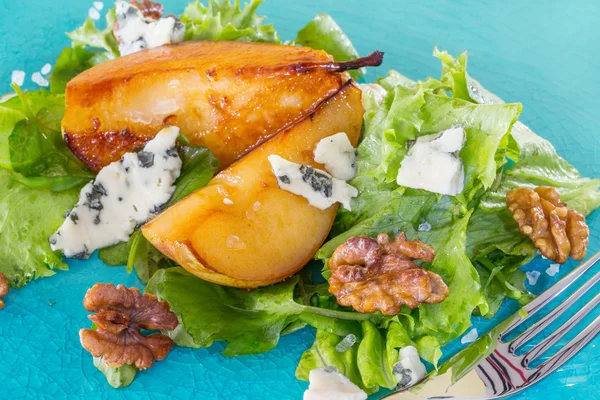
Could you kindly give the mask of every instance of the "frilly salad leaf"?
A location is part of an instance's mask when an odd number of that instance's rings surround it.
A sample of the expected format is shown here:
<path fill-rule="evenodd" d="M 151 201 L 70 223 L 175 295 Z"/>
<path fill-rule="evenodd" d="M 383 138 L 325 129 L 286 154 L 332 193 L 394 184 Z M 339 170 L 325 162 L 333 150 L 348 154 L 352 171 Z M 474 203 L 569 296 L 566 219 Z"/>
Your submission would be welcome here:
<path fill-rule="evenodd" d="M 73 155 L 66 145 L 60 132 L 60 121 L 64 113 L 64 96 L 51 94 L 43 90 L 32 92 L 22 93 L 19 88 L 15 87 L 19 97 L 13 98 L 2 105 L 7 108 L 11 107 L 22 112 L 24 118 L 16 123 L 6 140 L 9 162 L 8 166 L 14 173 L 15 179 L 33 188 L 59 191 L 82 186 L 93 177 L 93 173 Z"/>
<path fill-rule="evenodd" d="M 5 274 L 13 286 L 19 287 L 36 278 L 52 275 L 54 269 L 64 270 L 68 268 L 62 261 L 60 255 L 51 250 L 48 238 L 62 223 L 64 212 L 72 207 L 77 200 L 79 189 L 92 178 L 92 173 L 83 166 L 67 148 L 61 138 L 60 124 L 64 111 L 64 96 L 52 94 L 44 90 L 23 93 L 16 87 L 18 95 L 0 104 L 0 159 L 0 222 L 0 271 Z"/>
<path fill-rule="evenodd" d="M 302 320 L 319 328 L 334 330 L 338 333 L 344 333 L 355 329 L 341 323 L 336 325 L 339 330 L 331 329 L 330 321 L 334 319 L 354 321 L 371 320 L 377 323 L 382 317 L 377 314 L 363 314 L 315 307 L 298 303 L 294 299 L 294 292 L 299 280 L 297 276 L 275 285 L 252 290 L 248 290 L 226 287 L 204 281 L 180 268 L 160 269 L 152 276 L 145 291 L 154 294 L 161 300 L 166 300 L 185 328 L 185 332 L 180 330 L 168 333 L 178 345 L 193 347 L 208 347 L 215 341 L 229 342 L 223 354 L 229 356 L 261 353 L 273 349 L 277 344 L 282 332 L 292 325 L 296 326 L 297 321 Z"/>
<path fill-rule="evenodd" d="M 67 266 L 62 260 L 59 254 L 51 250 L 48 239 L 63 222 L 63 214 L 76 203 L 79 189 L 71 189 L 59 192 L 33 189 L 19 182 L 14 177 L 14 173 L 0 168 L 0 270 L 8 279 L 13 287 L 19 287 L 36 278 L 53 275 L 55 269 L 66 270 Z"/>
<path fill-rule="evenodd" d="M 368 388 L 363 381 L 357 361 L 358 345 L 354 345 L 344 352 L 337 352 L 336 347 L 344 337 L 321 330 L 317 330 L 315 341 L 310 349 L 303 353 L 296 371 L 296 378 L 308 381 L 310 371 L 316 368 L 333 367 L 348 378 L 354 383 L 369 394 L 376 392 L 379 389 L 374 387 Z"/>
<path fill-rule="evenodd" d="M 371 321 L 362 321 L 360 325 L 361 330 L 357 337 L 357 342 L 345 351 L 339 352 L 338 344 L 344 339 L 345 335 L 337 335 L 318 328 L 313 346 L 303 354 L 296 371 L 296 377 L 303 380 L 307 380 L 311 370 L 316 368 L 333 367 L 346 376 L 354 383 L 369 394 L 377 392 L 381 386 L 390 389 L 396 388 L 397 381 L 393 374 L 394 366 L 399 361 L 399 349 L 411 345 L 419 348 L 419 344 L 412 341 L 403 325 L 398 322 L 398 318 L 396 317 L 383 323 L 376 324 Z M 422 342 L 425 356 L 435 353 L 436 355 L 440 352 L 439 346 L 434 348 L 435 340 L 426 336 Z"/>
<path fill-rule="evenodd" d="M 185 40 L 221 40 L 257 42 L 280 43 L 280 39 L 272 24 L 262 25 L 266 17 L 257 15 L 256 12 L 263 0 L 252 0 L 240 8 L 240 0 L 234 0 L 233 4 L 230 0 L 208 0 L 208 6 L 204 6 L 199 0 L 188 5 L 180 17 L 181 21 L 186 24 Z"/>
<path fill-rule="evenodd" d="M 380 106 L 367 123 L 364 138 L 358 147 L 357 175 L 350 183 L 359 190 L 359 196 L 352 201 L 352 211 L 342 209 L 336 219 L 333 230 L 334 234 L 340 233 L 373 214 L 388 203 L 393 193 L 400 195 L 404 189 L 396 185 L 396 179 L 402 160 L 406 154 L 408 142 L 419 136 L 437 133 L 459 123 L 465 129 L 467 136 L 466 143 L 460 154 L 465 170 L 465 190 L 457 198 L 467 205 L 479 191 L 491 187 L 495 180 L 499 162 L 495 156 L 499 151 L 503 160 L 510 130 L 516 121 L 521 110 L 520 104 L 477 105 L 467 101 L 435 93 L 440 84 L 432 80 L 417 83 L 412 87 L 407 86 L 408 81 L 400 78 L 399 73 L 387 77 L 388 81 L 382 84 L 390 90 Z"/>
<path fill-rule="evenodd" d="M 295 43 L 304 46 L 325 51 L 333 57 L 335 61 L 345 61 L 358 58 L 359 54 L 348 37 L 332 17 L 324 13 L 319 13 L 316 17 L 298 32 Z M 357 79 L 364 75 L 366 71 L 365 67 L 360 69 L 349 72 L 353 79 Z"/>
<path fill-rule="evenodd" d="M 115 9 L 112 9 L 107 12 L 105 19 L 106 25 L 103 29 L 98 29 L 91 18 L 87 18 L 82 26 L 66 35 L 72 40 L 72 49 L 82 49 L 87 50 L 93 53 L 92 57 L 86 60 L 92 66 L 115 58 L 120 55 L 117 42 L 113 32 L 113 27 L 116 19 L 115 14 Z"/>
<path fill-rule="evenodd" d="M 531 240 L 521 233 L 506 206 L 505 196 L 509 190 L 520 187 L 552 186 L 558 188 L 562 199 L 570 206 L 586 216 L 600 205 L 600 180 L 582 177 L 576 169 L 558 155 L 550 143 L 537 135 L 521 122 L 516 122 L 512 128 L 506 149 L 506 156 L 514 162 L 514 166 L 499 169 L 494 187 L 482 197 L 469 223 L 467 231 L 467 253 L 478 270 L 484 284 L 484 291 L 491 309 L 488 316 L 492 316 L 500 306 L 504 298 L 511 297 L 524 304 L 532 298 L 525 290 L 525 273 L 517 268 L 527 263 L 539 254 Z M 504 104 L 500 98 L 487 90 L 477 81 L 469 76 L 466 70 L 467 60 L 466 52 L 455 59 L 445 52 L 440 52 L 436 49 L 433 53 L 442 60 L 442 82 L 444 87 L 452 92 L 455 96 L 474 103 L 491 104 Z"/>
<path fill-rule="evenodd" d="M 63 50 L 59 56 L 52 71 L 50 78 L 50 90 L 54 93 L 64 93 L 67 84 L 70 80 L 83 71 L 106 61 L 111 60 L 120 56 L 118 45 L 113 33 L 114 24 L 116 20 L 114 8 L 108 11 L 105 18 L 105 25 L 104 29 L 99 29 L 91 18 L 87 18 L 82 26 L 67 34 L 72 42 L 72 46 Z"/>

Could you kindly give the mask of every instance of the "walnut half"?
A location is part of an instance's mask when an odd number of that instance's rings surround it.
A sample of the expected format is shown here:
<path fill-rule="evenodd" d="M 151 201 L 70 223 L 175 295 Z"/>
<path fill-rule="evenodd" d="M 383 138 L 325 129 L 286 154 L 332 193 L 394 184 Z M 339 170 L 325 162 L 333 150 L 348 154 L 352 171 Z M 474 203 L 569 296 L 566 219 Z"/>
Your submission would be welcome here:
<path fill-rule="evenodd" d="M 3 300 L 3 297 L 7 295 L 10 289 L 9 282 L 5 275 L 1 272 L 0 273 L 0 309 L 4 308 L 5 304 Z"/>
<path fill-rule="evenodd" d="M 351 306 L 357 311 L 363 313 L 378 311 L 386 315 L 394 315 L 399 313 L 403 305 L 413 309 L 424 303 L 432 304 L 441 302 L 448 296 L 449 290 L 440 276 L 417 266 L 413 260 L 432 261 L 435 256 L 434 249 L 417 240 L 409 242 L 405 234 L 401 233 L 391 242 L 387 234 L 380 234 L 376 240 L 366 236 L 356 236 L 350 238 L 336 249 L 328 264 L 332 274 L 329 280 L 329 292 L 335 295 L 340 305 Z"/>
<path fill-rule="evenodd" d="M 96 284 L 87 292 L 83 302 L 86 310 L 97 313 L 88 317 L 97 325 L 97 330 L 80 329 L 80 338 L 82 346 L 95 357 L 103 357 L 106 364 L 111 367 L 118 367 L 128 364 L 135 365 L 139 370 L 144 370 L 152 366 L 155 360 L 161 360 L 165 358 L 173 347 L 173 342 L 168 336 L 161 334 L 156 334 L 145 336 L 141 334 L 140 330 L 174 330 L 178 324 L 177 316 L 171 312 L 166 301 L 159 302 L 155 296 L 150 294 L 140 294 L 139 290 L 134 288 L 129 289 L 121 285 L 115 286 L 111 284 Z"/>
<path fill-rule="evenodd" d="M 535 245 L 545 257 L 561 264 L 565 263 L 569 256 L 573 259 L 579 261 L 585 257 L 589 240 L 589 229 L 582 214 L 574 210 L 568 210 L 565 203 L 560 201 L 560 196 L 557 189 L 548 187 L 538 187 L 534 190 L 527 188 L 520 188 L 509 191 L 506 196 L 507 207 L 513 214 L 513 219 L 518 223 L 520 231 L 531 239 Z"/>

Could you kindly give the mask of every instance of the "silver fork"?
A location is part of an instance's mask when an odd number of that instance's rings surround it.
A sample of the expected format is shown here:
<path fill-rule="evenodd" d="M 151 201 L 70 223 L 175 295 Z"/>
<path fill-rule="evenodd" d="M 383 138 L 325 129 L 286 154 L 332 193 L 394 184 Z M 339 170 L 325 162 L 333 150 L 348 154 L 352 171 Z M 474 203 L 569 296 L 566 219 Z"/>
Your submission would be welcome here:
<path fill-rule="evenodd" d="M 517 356 L 516 351 L 549 326 L 594 286 L 600 279 L 600 271 L 596 274 L 550 312 L 515 338 L 509 341 L 504 340 L 508 334 L 538 312 L 556 298 L 596 264 L 600 259 L 600 251 L 587 261 L 572 271 L 558 282 L 500 325 L 495 348 L 492 352 L 472 367 L 483 384 L 480 386 L 483 393 L 473 393 L 473 385 L 471 381 L 464 395 L 454 389 L 452 395 L 439 395 L 426 397 L 427 400 L 456 399 L 497 399 L 519 392 L 534 384 L 554 371 L 575 355 L 600 332 L 600 315 L 595 319 L 567 344 L 547 360 L 535 367 L 530 367 L 531 363 L 538 358 L 565 335 L 600 303 L 600 292 L 576 312 L 554 332 L 523 354 Z M 397 392 L 386 397 L 402 398 Z M 460 388 L 460 379 L 455 386 Z M 428 381 L 428 376 L 423 381 Z"/>

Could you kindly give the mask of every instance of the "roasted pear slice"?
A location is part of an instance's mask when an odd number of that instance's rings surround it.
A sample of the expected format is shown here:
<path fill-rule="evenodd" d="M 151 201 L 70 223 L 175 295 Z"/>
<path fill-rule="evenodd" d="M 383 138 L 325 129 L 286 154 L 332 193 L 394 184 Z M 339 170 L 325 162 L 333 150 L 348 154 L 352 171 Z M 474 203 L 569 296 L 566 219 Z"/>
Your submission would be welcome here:
<path fill-rule="evenodd" d="M 91 168 L 96 170 L 118 159 L 125 153 L 144 144 L 165 126 L 174 124 L 194 144 L 207 146 L 226 167 L 243 154 L 303 116 L 309 114 L 324 100 L 339 91 L 346 78 L 342 71 L 381 63 L 382 54 L 377 52 L 362 59 L 337 63 L 324 51 L 302 47 L 256 43 L 196 41 L 150 49 L 104 63 L 82 73 L 69 82 L 66 89 L 66 112 L 62 125 L 65 139 L 72 151 Z"/>
<path fill-rule="evenodd" d="M 277 282 L 295 273 L 309 261 L 328 235 L 338 207 L 334 205 L 325 210 L 310 206 L 305 198 L 279 188 L 267 157 L 273 153 L 294 162 L 321 168 L 314 160 L 313 151 L 319 140 L 339 132 L 346 132 L 353 145 L 357 144 L 361 130 L 363 110 L 360 91 L 350 81 L 336 94 L 320 106 L 316 111 L 272 138 L 214 177 L 207 186 L 196 191 L 161 214 L 142 228 L 143 235 L 158 249 L 190 272 L 206 280 L 223 285 L 247 288 L 259 287 Z"/>

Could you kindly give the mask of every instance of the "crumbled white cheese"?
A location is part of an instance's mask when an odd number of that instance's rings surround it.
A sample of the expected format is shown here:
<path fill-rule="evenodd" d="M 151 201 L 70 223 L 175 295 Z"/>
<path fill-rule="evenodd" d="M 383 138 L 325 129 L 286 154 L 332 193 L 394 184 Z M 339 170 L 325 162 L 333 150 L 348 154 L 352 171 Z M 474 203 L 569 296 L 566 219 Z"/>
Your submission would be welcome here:
<path fill-rule="evenodd" d="M 464 166 L 458 154 L 465 144 L 466 136 L 464 129 L 458 125 L 436 134 L 418 137 L 404 158 L 398 171 L 397 184 L 408 187 L 427 190 L 436 193 L 455 196 L 464 190 Z"/>
<path fill-rule="evenodd" d="M 314 151 L 314 160 L 319 163 L 324 164 L 325 169 L 335 178 L 347 181 L 355 177 L 356 169 L 356 150 L 352 145 L 346 133 L 341 132 L 322 139 L 317 145 Z"/>
<path fill-rule="evenodd" d="M 415 347 L 413 346 L 407 346 L 399 350 L 399 361 L 394 366 L 393 372 L 398 381 L 397 388 L 407 388 L 419 382 L 427 373 L 425 366 L 422 362 Z"/>
<path fill-rule="evenodd" d="M 146 222 L 151 215 L 160 212 L 160 208 L 169 200 L 175 188 L 174 184 L 180 173 L 182 162 L 175 147 L 179 131 L 178 127 L 168 127 L 160 131 L 155 138 L 147 143 L 142 151 L 135 153 L 127 153 L 118 161 L 112 163 L 101 170 L 93 181 L 88 184 L 81 190 L 78 203 L 68 214 L 63 224 L 50 239 L 52 250 L 61 250 L 66 257 L 87 258 L 95 250 L 128 240 L 137 225 Z"/>
<path fill-rule="evenodd" d="M 367 394 L 343 375 L 333 368 L 318 368 L 310 371 L 309 376 L 309 387 L 304 393 L 303 400 L 367 400 Z"/>
<path fill-rule="evenodd" d="M 350 210 L 350 199 L 358 195 L 357 189 L 347 184 L 345 181 L 334 178 L 322 170 L 296 163 L 288 161 L 277 155 L 269 155 L 268 159 L 271 165 L 279 186 L 282 189 L 306 198 L 311 206 L 324 210 L 328 208 L 336 202 L 342 203 L 346 209 Z"/>
<path fill-rule="evenodd" d="M 357 86 L 361 89 L 363 96 L 363 105 L 366 105 L 365 102 L 367 98 L 371 98 L 377 105 L 381 104 L 381 103 L 387 94 L 387 92 L 381 85 L 377 84 L 360 84 Z"/>
<path fill-rule="evenodd" d="M 116 2 L 116 11 L 117 27 L 115 34 L 119 42 L 119 51 L 122 56 L 134 53 L 143 49 L 156 47 L 164 45 L 183 41 L 185 30 L 185 25 L 181 22 L 171 16 L 165 18 L 155 19 L 149 17 L 145 17 L 139 9 L 133 5 L 124 1 L 120 0 Z"/>

